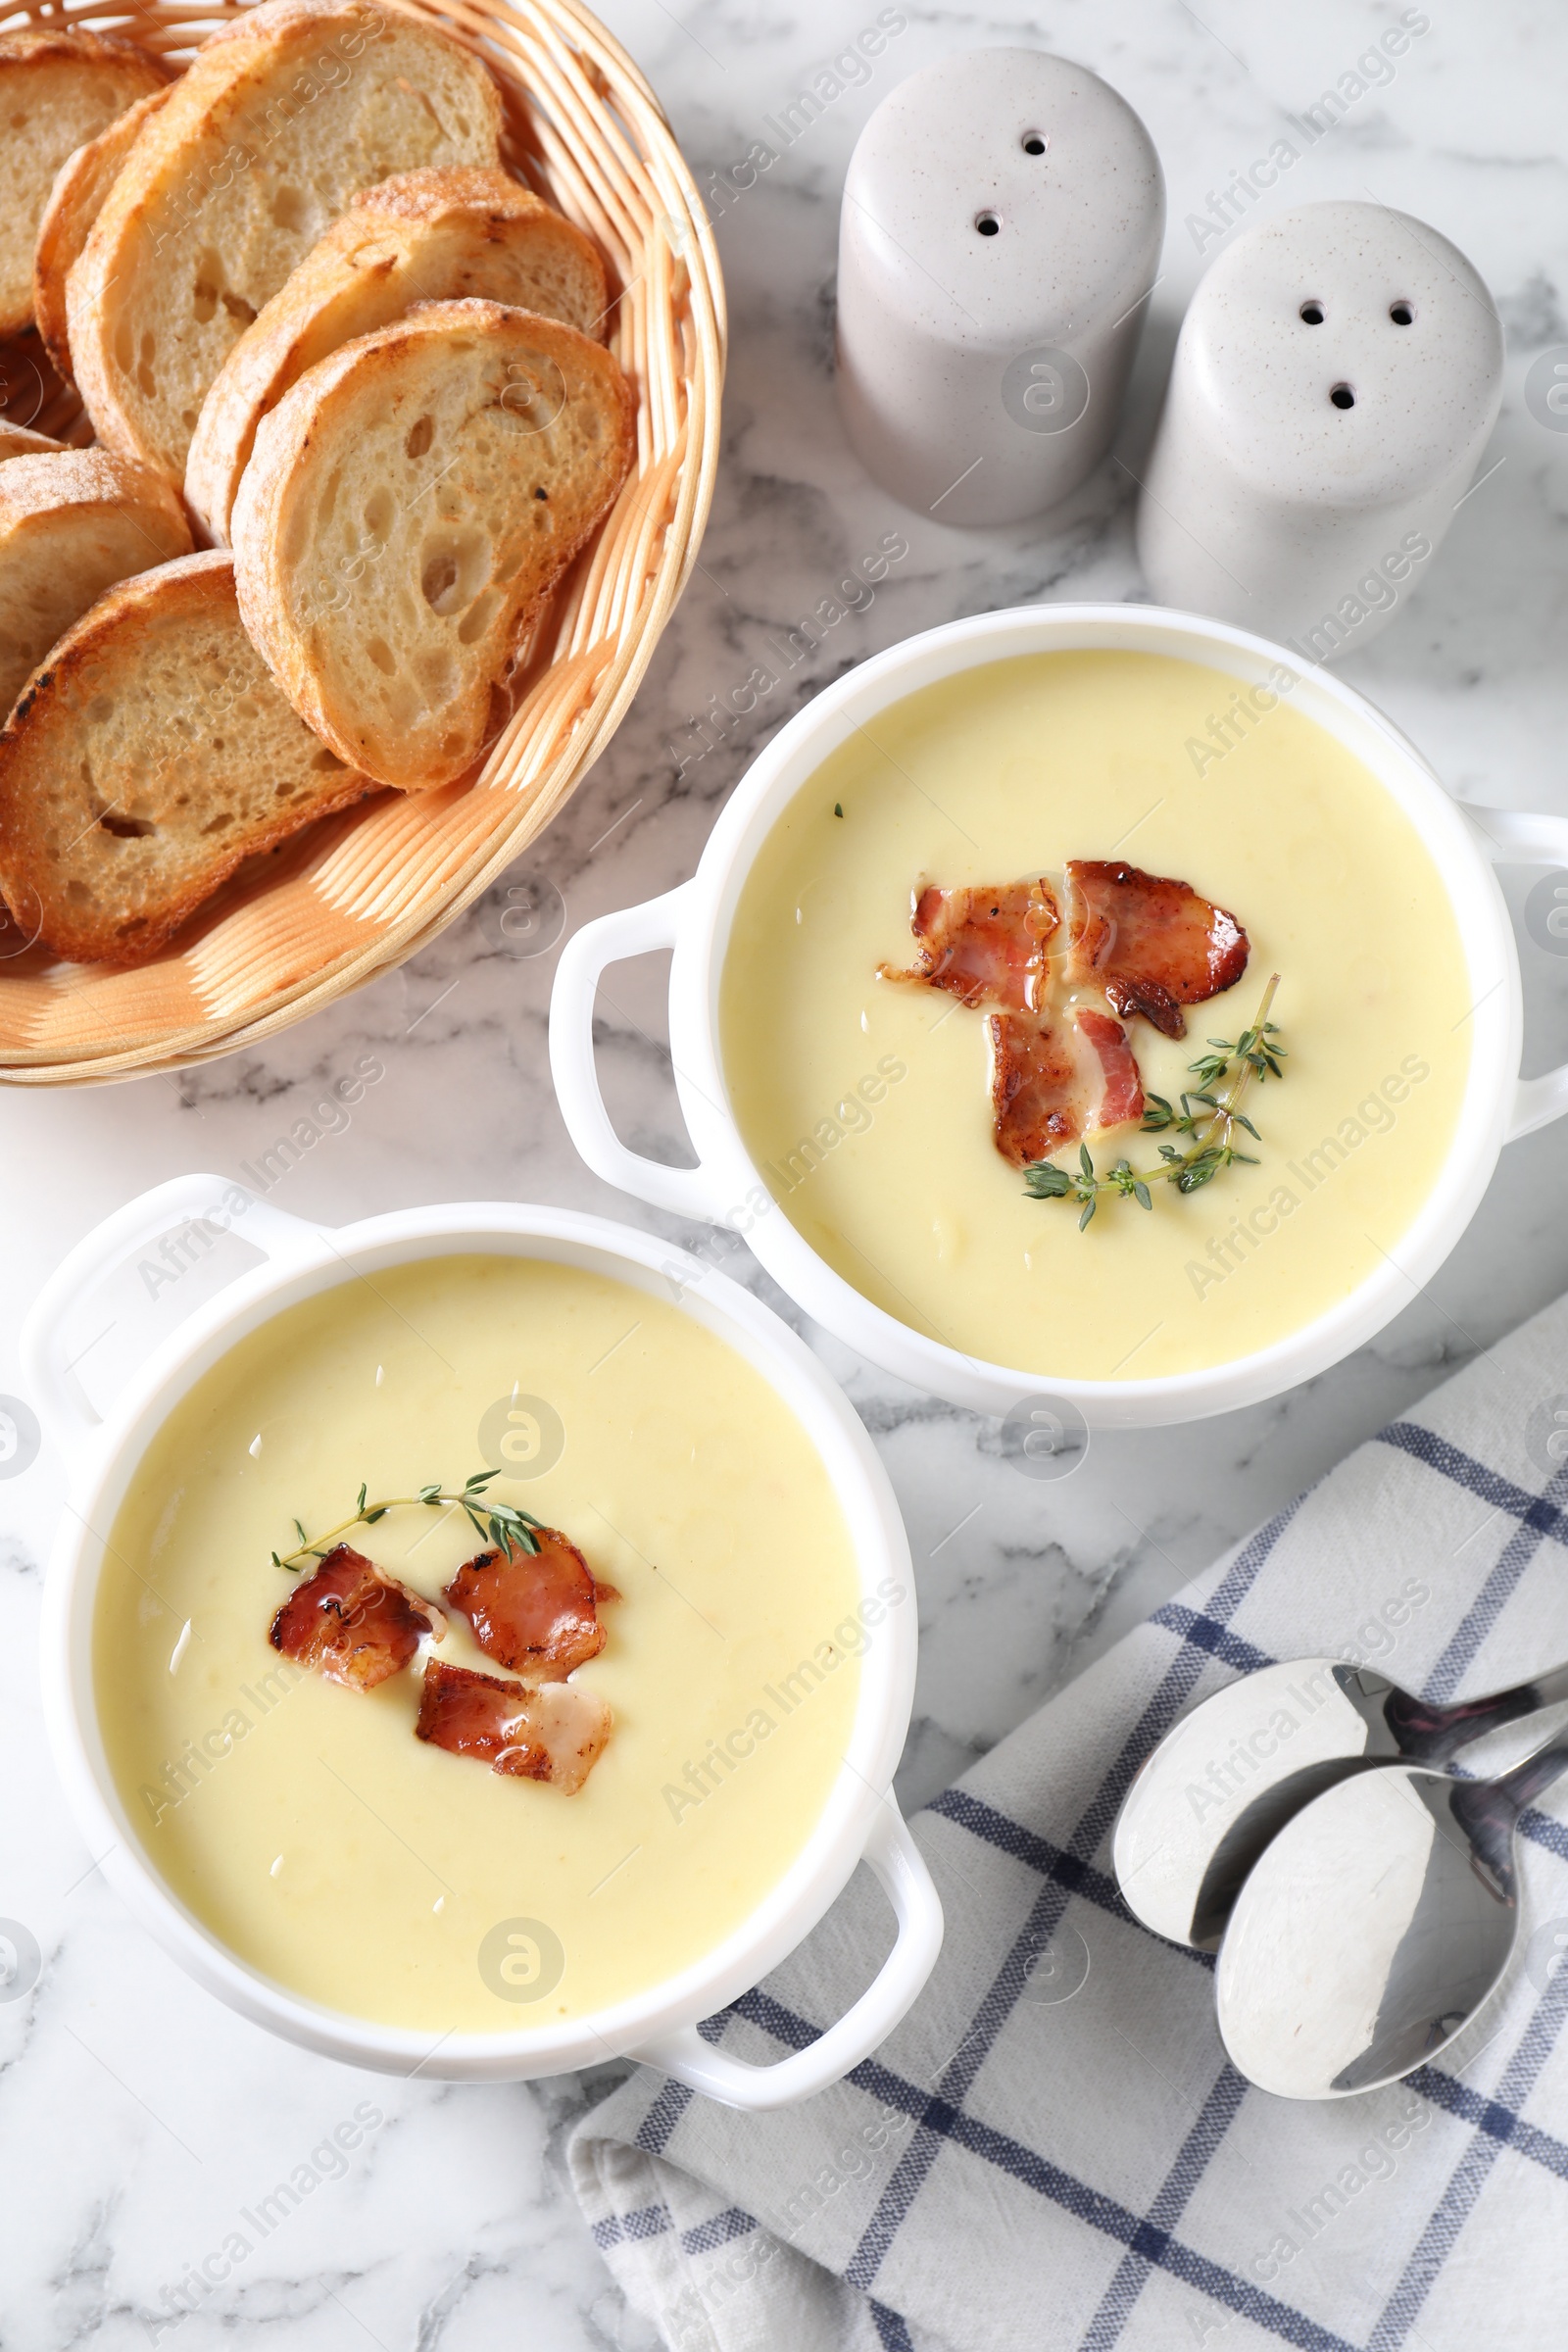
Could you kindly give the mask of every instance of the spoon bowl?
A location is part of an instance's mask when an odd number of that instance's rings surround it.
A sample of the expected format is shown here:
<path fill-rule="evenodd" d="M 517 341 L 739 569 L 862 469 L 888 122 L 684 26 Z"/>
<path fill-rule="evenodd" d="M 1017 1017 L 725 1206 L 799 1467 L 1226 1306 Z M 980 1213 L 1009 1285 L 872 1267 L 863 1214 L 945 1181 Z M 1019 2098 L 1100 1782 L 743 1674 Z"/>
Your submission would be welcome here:
<path fill-rule="evenodd" d="M 1263 1668 L 1213 1694 L 1175 1725 L 1142 1767 L 1124 1801 L 1113 1835 L 1112 1864 L 1123 1898 L 1142 1924 L 1170 1940 L 1210 1952 L 1218 1949 L 1238 1894 L 1269 1843 L 1300 1809 L 1344 1779 L 1395 1761 L 1439 1767 L 1473 1740 L 1568 1697 L 1568 1669 L 1558 1669 L 1493 1694 L 1443 1707 L 1423 1700 L 1368 1669 L 1321 1656 Z"/>
<path fill-rule="evenodd" d="M 1285 1825 L 1253 1868 L 1235 1902 L 1215 1975 L 1220 2036 L 1238 2070 L 1260 2088 L 1295 2100 L 1340 2097 L 1385 2085 L 1438 2055 L 1491 1996 L 1506 1970 L 1520 1923 L 1514 1840 L 1520 1812 L 1568 1766 L 1568 1747 L 1553 1744 L 1494 1781 L 1465 1781 L 1429 1769 L 1399 1763 L 1362 1772 L 1318 1795 Z"/>

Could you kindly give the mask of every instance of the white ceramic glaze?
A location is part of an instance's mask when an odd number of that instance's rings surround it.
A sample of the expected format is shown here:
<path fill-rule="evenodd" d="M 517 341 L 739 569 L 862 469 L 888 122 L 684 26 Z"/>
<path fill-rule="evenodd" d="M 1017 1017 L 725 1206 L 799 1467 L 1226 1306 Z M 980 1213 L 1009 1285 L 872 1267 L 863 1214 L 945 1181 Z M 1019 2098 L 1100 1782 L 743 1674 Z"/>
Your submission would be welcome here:
<path fill-rule="evenodd" d="M 851 443 L 874 478 L 905 504 L 954 525 L 993 524 L 1035 514 L 1062 500 L 1100 462 L 1115 428 L 1161 246 L 1165 201 L 1158 160 L 1144 124 L 1119 94 L 1086 68 L 1041 51 L 978 47 L 910 74 L 872 113 L 851 158 L 840 215 L 836 383 Z"/>
<path fill-rule="evenodd" d="M 1281 640 L 1310 663 L 1364 646 L 1386 625 L 1430 565 L 1492 432 L 1501 401 L 1504 336 L 1490 291 L 1466 258 L 1434 228 L 1378 203 L 1339 200 L 1308 205 L 1256 221 L 1242 232 L 1201 279 L 1184 319 L 1136 522 L 1139 557 L 1156 598 Z"/>
<path fill-rule="evenodd" d="M 401 1211 L 342 1228 L 314 1228 L 215 1176 L 185 1176 L 132 1200 L 82 1241 L 45 1288 L 24 1330 L 24 1351 L 34 1395 L 74 1460 L 74 1485 L 50 1566 L 40 1644 L 44 1702 L 55 1756 L 84 1839 L 140 1919 L 193 1977 L 246 2017 L 310 2048 L 362 2067 L 469 2081 L 541 2077 L 595 2064 L 613 2052 L 638 2057 L 733 2105 L 759 2109 L 791 2103 L 839 2079 L 882 2041 L 918 1994 L 941 1947 L 942 1912 L 928 1874 L 889 1790 L 907 1729 L 915 1671 L 916 1614 L 908 1544 L 889 1484 L 858 1417 L 805 1346 L 747 1292 L 640 1233 L 571 1212 L 483 1202 Z M 590 2018 L 512 2034 L 432 2036 L 349 2017 L 303 1999 L 241 1963 L 169 1890 L 143 1854 L 106 1763 L 92 1692 L 91 1627 L 105 1537 L 146 1448 L 177 1400 L 233 1344 L 290 1305 L 348 1278 L 410 1261 L 478 1250 L 585 1267 L 668 1299 L 738 1350 L 794 1410 L 821 1455 L 848 1520 L 865 1592 L 889 1574 L 906 1590 L 864 1653 L 852 1741 L 823 1816 L 792 1869 L 737 1932 L 685 1974 Z M 200 1224 L 237 1233 L 267 1259 L 195 1312 L 150 1358 L 98 1425 L 60 1360 L 60 1335 L 72 1304 L 98 1279 L 160 1234 Z M 881 1881 L 899 1921 L 896 1945 L 867 1992 L 812 2044 L 772 2066 L 754 2067 L 704 2041 L 695 2027 L 773 1969 L 818 1921 L 863 1858 Z"/>
<path fill-rule="evenodd" d="M 977 1411 L 1003 1415 L 1027 1401 L 1068 1405 L 1092 1427 L 1145 1427 L 1197 1419 L 1271 1396 L 1323 1370 L 1371 1338 L 1430 1278 L 1473 1215 L 1503 1143 L 1568 1110 L 1568 1067 L 1521 1081 L 1522 997 L 1516 945 L 1492 861 L 1568 866 L 1568 818 L 1460 809 L 1408 740 L 1356 692 L 1321 669 L 1301 669 L 1266 641 L 1194 615 L 1131 606 L 1060 605 L 997 612 L 959 621 L 906 641 L 834 682 L 774 737 L 726 804 L 691 881 L 663 897 L 586 925 L 562 954 L 551 1009 L 551 1063 L 562 1111 L 576 1147 L 596 1173 L 657 1206 L 739 1232 L 783 1290 L 826 1328 L 888 1372 Z M 771 1200 L 732 1118 L 718 1049 L 718 991 L 730 924 L 753 858 L 788 801 L 848 735 L 913 691 L 971 667 L 1023 655 L 1089 649 L 1142 652 L 1203 663 L 1255 686 L 1281 667 L 1295 678 L 1291 705 L 1338 738 L 1377 776 L 1417 827 L 1448 891 L 1469 969 L 1473 1052 L 1454 1140 L 1434 1192 L 1416 1212 L 1397 1254 L 1329 1312 L 1265 1350 L 1188 1374 L 1101 1382 L 1055 1379 L 972 1359 L 917 1332 L 872 1304 L 822 1260 Z M 593 1059 L 592 1021 L 599 973 L 621 957 L 670 948 L 670 1047 L 681 1107 L 700 1164 L 688 1171 L 649 1161 L 619 1143 L 603 1104 Z"/>

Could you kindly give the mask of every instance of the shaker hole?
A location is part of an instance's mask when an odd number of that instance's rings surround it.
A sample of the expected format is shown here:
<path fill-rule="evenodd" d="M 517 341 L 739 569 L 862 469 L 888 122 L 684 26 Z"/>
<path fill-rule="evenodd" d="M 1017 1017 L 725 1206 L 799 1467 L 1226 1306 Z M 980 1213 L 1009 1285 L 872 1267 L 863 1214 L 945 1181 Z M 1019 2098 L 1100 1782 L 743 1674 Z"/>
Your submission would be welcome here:
<path fill-rule="evenodd" d="M 1323 322 L 1325 314 L 1320 303 L 1309 299 L 1300 306 L 1299 317 L 1306 324 L 1315 325 Z"/>
<path fill-rule="evenodd" d="M 1037 131 L 1030 131 L 1024 134 L 1021 143 L 1024 153 L 1036 157 L 1046 154 L 1049 143 L 1047 136 Z"/>
<path fill-rule="evenodd" d="M 1352 388 L 1347 383 L 1342 382 L 1333 387 L 1330 394 L 1331 400 L 1336 407 L 1342 410 L 1348 410 L 1355 406 L 1355 397 Z"/>
<path fill-rule="evenodd" d="M 1389 314 L 1392 321 L 1403 327 L 1412 323 L 1414 316 L 1412 306 L 1407 302 L 1399 301 L 1391 305 Z"/>
<path fill-rule="evenodd" d="M 994 212 L 987 210 L 976 216 L 975 226 L 980 235 L 991 237 L 1000 233 L 1001 223 L 1000 217 Z"/>

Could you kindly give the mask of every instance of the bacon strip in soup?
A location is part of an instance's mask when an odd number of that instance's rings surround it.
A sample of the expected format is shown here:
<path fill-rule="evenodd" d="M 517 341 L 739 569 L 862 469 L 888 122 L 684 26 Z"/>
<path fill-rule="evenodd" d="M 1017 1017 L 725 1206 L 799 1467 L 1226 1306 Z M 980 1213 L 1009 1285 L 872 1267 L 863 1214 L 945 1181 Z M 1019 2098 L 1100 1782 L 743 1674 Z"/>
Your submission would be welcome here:
<path fill-rule="evenodd" d="M 1142 1121 L 1146 1105 L 1141 1071 L 1122 1022 L 1140 1015 L 1171 1038 L 1185 1034 L 1183 1007 L 1232 987 L 1246 969 L 1250 942 L 1235 918 L 1176 878 L 1154 876 L 1121 862 L 1071 860 L 1065 866 L 1068 923 L 1066 954 L 1052 957 L 1049 944 L 1061 925 L 1057 900 L 1044 877 L 996 886 L 923 887 L 915 898 L 911 926 L 918 944 L 916 963 L 904 971 L 880 964 L 880 977 L 939 988 L 988 1012 L 994 1136 L 999 1153 L 1019 1168 L 1049 1157 L 1082 1138 Z M 1081 1002 L 1086 986 L 1102 1001 Z"/>
<path fill-rule="evenodd" d="M 1100 1064 L 1104 1085 L 1093 1124 L 1102 1130 L 1143 1119 L 1145 1102 L 1139 1066 L 1120 1022 L 1088 1006 L 1081 1006 L 1075 1014 L 1076 1026 L 1092 1047 Z"/>
<path fill-rule="evenodd" d="M 1043 1006 L 1048 976 L 1047 946 L 1061 922 L 1054 895 L 1044 878 L 996 887 L 924 888 L 915 899 L 911 926 L 918 944 L 916 963 L 905 972 L 882 966 L 883 978 L 919 981 L 953 994 L 969 1005 L 991 1004 L 1019 1011 Z"/>
<path fill-rule="evenodd" d="M 618 1597 L 613 1588 L 597 1585 L 580 1550 L 557 1530 L 537 1529 L 538 1552 L 484 1550 L 460 1568 L 443 1592 L 447 1601 L 470 1623 L 479 1647 L 505 1667 L 539 1679 L 559 1680 L 602 1650 L 607 1635 L 597 1616 L 597 1602 Z"/>
<path fill-rule="evenodd" d="M 421 1740 L 488 1764 L 498 1774 L 550 1783 L 570 1795 L 581 1788 L 609 1740 L 613 1721 L 610 1707 L 593 1692 L 563 1682 L 531 1687 L 432 1660 L 426 1666 L 416 1733 Z"/>
<path fill-rule="evenodd" d="M 440 1609 L 347 1544 L 338 1544 L 276 1611 L 269 1634 L 272 1646 L 298 1665 L 318 1671 L 325 1679 L 362 1691 L 370 1690 L 407 1666 L 427 1634 L 438 1640 L 446 1633 L 446 1619 Z"/>
<path fill-rule="evenodd" d="M 1125 1019 L 1140 1014 L 1165 1035 L 1179 1039 L 1186 1031 L 1183 1007 L 1227 991 L 1244 974 L 1250 954 L 1247 933 L 1230 913 L 1201 897 L 1184 881 L 1150 874 L 1121 862 L 1071 860 L 1065 867 L 1069 915 L 1066 979 L 1069 984 L 1096 983 L 1102 986 L 1112 1010 Z"/>

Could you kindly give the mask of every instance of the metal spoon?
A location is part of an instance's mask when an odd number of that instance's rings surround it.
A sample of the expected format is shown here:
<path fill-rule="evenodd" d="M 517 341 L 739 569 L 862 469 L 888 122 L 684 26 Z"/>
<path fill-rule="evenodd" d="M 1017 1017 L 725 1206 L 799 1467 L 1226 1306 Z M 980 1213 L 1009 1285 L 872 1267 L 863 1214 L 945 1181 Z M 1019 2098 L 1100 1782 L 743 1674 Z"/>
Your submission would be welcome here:
<path fill-rule="evenodd" d="M 1240 1887 L 1271 1839 L 1299 1809 L 1341 1779 L 1395 1760 L 1439 1766 L 1468 1743 L 1511 1721 L 1568 1699 L 1568 1665 L 1486 1697 L 1446 1706 L 1430 1705 L 1369 1670 L 1327 1658 L 1311 1658 L 1262 1669 L 1216 1693 L 1174 1726 L 1145 1763 L 1127 1793 L 1113 1835 L 1113 1867 L 1122 1894 L 1136 1917 L 1159 1936 L 1203 1950 L 1217 1950 Z"/>
<path fill-rule="evenodd" d="M 1323 2099 L 1370 2089 L 1396 2080 L 1439 2053 L 1494 1991 L 1506 1968 L 1519 1926 L 1514 1841 L 1520 1813 L 1568 1768 L 1568 1743 L 1557 1740 L 1493 1780 L 1463 1781 L 1412 1765 L 1384 1766 L 1330 1788 L 1289 1822 L 1257 1863 L 1237 1899 L 1215 1972 L 1219 2029 L 1231 2060 L 1250 2082 L 1282 2097 Z"/>

